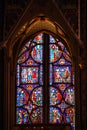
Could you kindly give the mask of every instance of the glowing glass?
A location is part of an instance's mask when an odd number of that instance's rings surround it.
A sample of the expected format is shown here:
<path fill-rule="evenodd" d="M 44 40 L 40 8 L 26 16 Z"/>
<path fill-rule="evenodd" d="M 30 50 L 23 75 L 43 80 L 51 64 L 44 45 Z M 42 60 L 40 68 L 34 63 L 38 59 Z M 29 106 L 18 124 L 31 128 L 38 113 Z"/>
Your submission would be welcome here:
<path fill-rule="evenodd" d="M 40 33 L 33 39 L 27 42 L 21 50 L 18 55 L 17 65 L 16 76 L 16 87 L 17 85 L 16 94 L 16 124 L 39 124 L 44 123 L 44 116 L 43 116 L 45 105 L 43 100 L 45 96 L 46 92 L 49 96 L 49 99 L 47 99 L 49 104 L 47 109 L 49 110 L 49 115 L 45 115 L 50 117 L 49 118 L 49 123 L 52 124 L 65 124 L 69 123 L 71 127 L 72 130 L 75 130 L 75 106 L 74 108 L 75 103 L 74 84 L 74 74 L 73 70 L 72 61 L 70 54 L 70 53 L 65 46 L 61 40 L 56 39 L 51 35 L 49 35 L 49 40 L 48 38 L 49 43 L 46 43 L 46 41 L 44 41 L 46 34 L 45 35 L 41 33 Z M 45 70 L 44 70 L 45 63 L 43 63 L 45 58 L 49 60 L 45 61 L 50 65 L 45 67 L 46 68 L 47 67 L 49 71 L 47 75 L 48 76 L 48 91 L 44 90 L 45 88 L 46 90 L 46 86 L 44 86 L 45 77 L 44 76 Z M 44 56 L 46 56 L 46 54 L 44 54 L 44 51 L 48 45 L 49 49 L 49 51 L 48 49 L 49 54 L 48 58 Z M 45 46 L 43 45 L 46 44 Z"/>

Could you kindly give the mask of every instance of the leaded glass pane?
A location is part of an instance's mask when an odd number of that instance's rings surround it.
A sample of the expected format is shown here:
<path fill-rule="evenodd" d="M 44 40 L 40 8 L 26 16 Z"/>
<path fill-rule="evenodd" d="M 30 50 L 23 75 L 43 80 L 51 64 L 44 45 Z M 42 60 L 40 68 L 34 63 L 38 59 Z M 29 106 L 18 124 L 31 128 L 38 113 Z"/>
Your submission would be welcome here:
<path fill-rule="evenodd" d="M 66 60 L 63 54 L 63 52 L 61 58 L 54 63 L 54 65 L 58 65 L 62 66 L 66 65 L 64 66 L 69 65 L 71 65 L 71 61 L 70 63 L 71 60 L 69 56 L 69 58 L 70 60 Z"/>
<path fill-rule="evenodd" d="M 28 116 L 27 110 L 26 110 L 22 108 L 17 108 L 16 111 L 16 123 L 19 124 L 27 124 L 28 122 L 29 117 Z"/>
<path fill-rule="evenodd" d="M 71 83 L 71 67 L 67 66 L 68 67 L 64 66 L 54 66 L 54 83 Z"/>
<path fill-rule="evenodd" d="M 42 63 L 43 55 L 43 46 L 41 45 L 36 45 L 33 49 L 31 53 L 32 58 L 37 62 Z"/>
<path fill-rule="evenodd" d="M 50 35 L 50 43 L 55 43 L 56 42 L 52 35 Z"/>
<path fill-rule="evenodd" d="M 17 106 L 22 106 L 26 104 L 28 100 L 29 96 L 26 90 L 22 88 L 19 88 L 18 86 L 17 91 Z"/>
<path fill-rule="evenodd" d="M 27 83 L 38 83 L 38 74 L 39 68 L 37 67 L 21 67 L 21 83 L 24 83 L 22 84 Z"/>
<path fill-rule="evenodd" d="M 50 64 L 50 69 L 49 70 L 50 74 L 49 72 L 50 77 L 49 80 L 51 86 L 52 84 L 53 80 L 52 82 L 53 78 L 53 69 L 52 64 Z"/>
<path fill-rule="evenodd" d="M 27 103 L 27 104 L 23 106 L 28 112 L 30 115 L 32 112 L 32 110 L 37 108 L 37 106 L 33 104 L 32 103 L 29 99 Z"/>
<path fill-rule="evenodd" d="M 58 84 L 58 86 L 61 92 L 64 93 L 65 89 L 67 88 L 67 84 Z"/>
<path fill-rule="evenodd" d="M 35 104 L 39 106 L 42 106 L 42 87 L 41 87 L 34 89 L 34 90 L 31 95 L 31 99 L 34 105 Z"/>
<path fill-rule="evenodd" d="M 43 43 L 43 34 L 42 33 L 38 35 L 34 38 L 33 42 L 39 43 Z"/>
<path fill-rule="evenodd" d="M 27 50 L 26 52 L 21 55 L 18 60 L 18 63 L 22 63 L 26 61 L 28 59 L 29 53 Z"/>
<path fill-rule="evenodd" d="M 43 112 L 42 108 L 38 108 L 40 109 L 35 109 L 32 113 L 30 117 L 30 118 L 32 122 L 32 123 L 36 123 L 36 124 L 40 123 L 41 124 L 43 119 L 42 114 L 42 110 Z"/>
<path fill-rule="evenodd" d="M 55 123 L 61 123 L 62 121 L 62 113 L 60 109 L 58 108 L 50 107 L 50 123 L 54 124 Z"/>
<path fill-rule="evenodd" d="M 21 66 L 17 65 L 17 70 L 16 81 L 16 85 L 19 86 L 20 84 L 20 67 Z"/>
<path fill-rule="evenodd" d="M 49 57 L 50 55 L 50 62 L 52 62 L 52 63 L 57 61 L 60 57 L 61 56 L 61 52 L 58 47 L 59 46 L 57 46 L 54 44 L 50 44 L 49 48 L 50 48 L 49 52 L 50 51 Z"/>
<path fill-rule="evenodd" d="M 75 109 L 71 107 L 67 109 L 66 110 L 64 114 L 64 122 L 66 123 L 70 123 L 71 125 L 71 129 L 74 130 L 75 128 Z"/>
<path fill-rule="evenodd" d="M 26 62 L 25 60 L 25 62 L 20 65 L 22 66 L 38 66 L 38 63 L 34 61 L 30 56 L 27 60 Z"/>
<path fill-rule="evenodd" d="M 64 93 L 64 98 L 67 103 L 74 105 L 75 100 L 74 97 L 74 88 L 72 87 L 69 88 L 68 87 Z"/>
<path fill-rule="evenodd" d="M 68 103 L 67 105 L 63 99 L 62 102 L 56 106 L 60 108 L 62 113 L 66 110 L 65 109 L 69 107 Z"/>
<path fill-rule="evenodd" d="M 40 65 L 40 71 L 39 84 L 42 85 L 43 85 L 43 67 L 44 66 Z"/>
<path fill-rule="evenodd" d="M 62 99 L 62 96 L 58 89 L 53 87 L 50 87 L 50 105 L 55 105 L 60 103 Z"/>

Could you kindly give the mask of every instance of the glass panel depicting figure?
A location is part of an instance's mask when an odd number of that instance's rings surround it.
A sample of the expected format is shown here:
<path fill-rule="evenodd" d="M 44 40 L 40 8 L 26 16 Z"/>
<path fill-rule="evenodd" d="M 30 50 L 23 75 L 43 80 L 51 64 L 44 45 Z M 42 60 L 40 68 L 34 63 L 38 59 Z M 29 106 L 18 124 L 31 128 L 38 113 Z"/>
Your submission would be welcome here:
<path fill-rule="evenodd" d="M 38 83 L 38 71 L 39 71 L 38 67 L 21 67 L 21 82 L 22 84 L 27 83 Z"/>
<path fill-rule="evenodd" d="M 43 51 L 43 46 L 41 45 L 36 45 L 33 49 L 31 53 L 32 58 L 37 62 L 42 63 L 43 53 L 42 55 Z"/>
<path fill-rule="evenodd" d="M 50 62 L 57 62 L 55 61 L 59 59 L 61 55 L 61 50 L 60 52 L 58 46 L 54 45 L 56 44 L 51 44 L 50 47 Z"/>
<path fill-rule="evenodd" d="M 67 66 L 68 67 L 64 66 L 54 66 L 54 83 L 71 83 L 71 67 Z"/>
<path fill-rule="evenodd" d="M 62 113 L 60 109 L 58 108 L 50 107 L 50 123 L 54 124 L 55 123 L 62 123 Z"/>

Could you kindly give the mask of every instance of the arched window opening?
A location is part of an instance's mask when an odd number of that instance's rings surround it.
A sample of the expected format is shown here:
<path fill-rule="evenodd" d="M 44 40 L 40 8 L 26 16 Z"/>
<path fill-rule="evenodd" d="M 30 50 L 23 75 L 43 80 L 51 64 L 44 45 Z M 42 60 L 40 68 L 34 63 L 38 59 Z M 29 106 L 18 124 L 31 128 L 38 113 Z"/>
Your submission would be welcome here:
<path fill-rule="evenodd" d="M 75 104 L 74 85 L 74 71 L 71 56 L 66 46 L 62 41 L 57 38 L 55 38 L 51 35 L 49 35 L 45 33 L 40 33 L 33 39 L 28 41 L 22 48 L 18 55 L 17 65 L 16 78 L 16 123 L 17 125 L 34 124 L 41 124 L 45 123 L 52 124 L 70 124 L 72 130 L 75 130 L 75 107 L 74 109 Z"/>

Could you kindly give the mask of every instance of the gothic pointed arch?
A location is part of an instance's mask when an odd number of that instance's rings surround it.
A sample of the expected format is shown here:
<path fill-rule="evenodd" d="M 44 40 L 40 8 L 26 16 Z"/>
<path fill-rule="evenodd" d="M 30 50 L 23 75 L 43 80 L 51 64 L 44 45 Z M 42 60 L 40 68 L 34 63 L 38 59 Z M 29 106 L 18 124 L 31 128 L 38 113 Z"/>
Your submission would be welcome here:
<path fill-rule="evenodd" d="M 80 130 L 79 124 L 80 122 L 80 116 L 76 116 L 80 113 L 79 107 L 80 109 L 79 94 L 79 82 L 78 73 L 79 75 L 78 66 L 78 46 L 79 46 L 77 38 L 71 29 L 68 25 L 61 12 L 54 1 L 50 0 L 46 1 L 42 1 L 42 5 L 39 0 L 32 0 L 28 6 L 24 13 L 13 30 L 9 35 L 8 39 L 2 44 L 5 48 L 5 57 L 8 59 L 5 64 L 5 68 L 6 72 L 5 79 L 7 79 L 7 83 L 5 83 L 5 87 L 7 91 L 7 96 L 5 100 L 6 102 L 6 112 L 7 114 L 5 119 L 9 121 L 4 123 L 7 130 L 20 130 L 21 128 L 26 129 L 38 128 L 37 123 L 34 127 L 34 123 L 38 122 L 40 128 L 44 128 L 44 124 L 49 124 L 49 129 L 51 123 L 55 128 L 56 124 L 69 124 L 71 130 L 75 130 Z M 75 118 L 78 119 L 78 122 L 75 121 Z M 48 84 L 51 87 L 47 88 Z M 77 96 L 74 100 L 75 94 Z M 44 106 L 46 102 L 46 109 Z M 44 96 L 47 91 L 46 97 Z M 75 112 L 78 113 L 75 116 Z M 35 114 L 38 115 L 40 116 L 35 116 Z M 45 116 L 47 113 L 48 117 Z M 46 99 L 48 99 L 47 104 Z M 31 124 L 33 124 L 32 126 L 31 128 Z M 42 87 L 45 86 L 45 90 L 44 87 Z M 73 126 L 74 123 L 74 128 Z"/>

